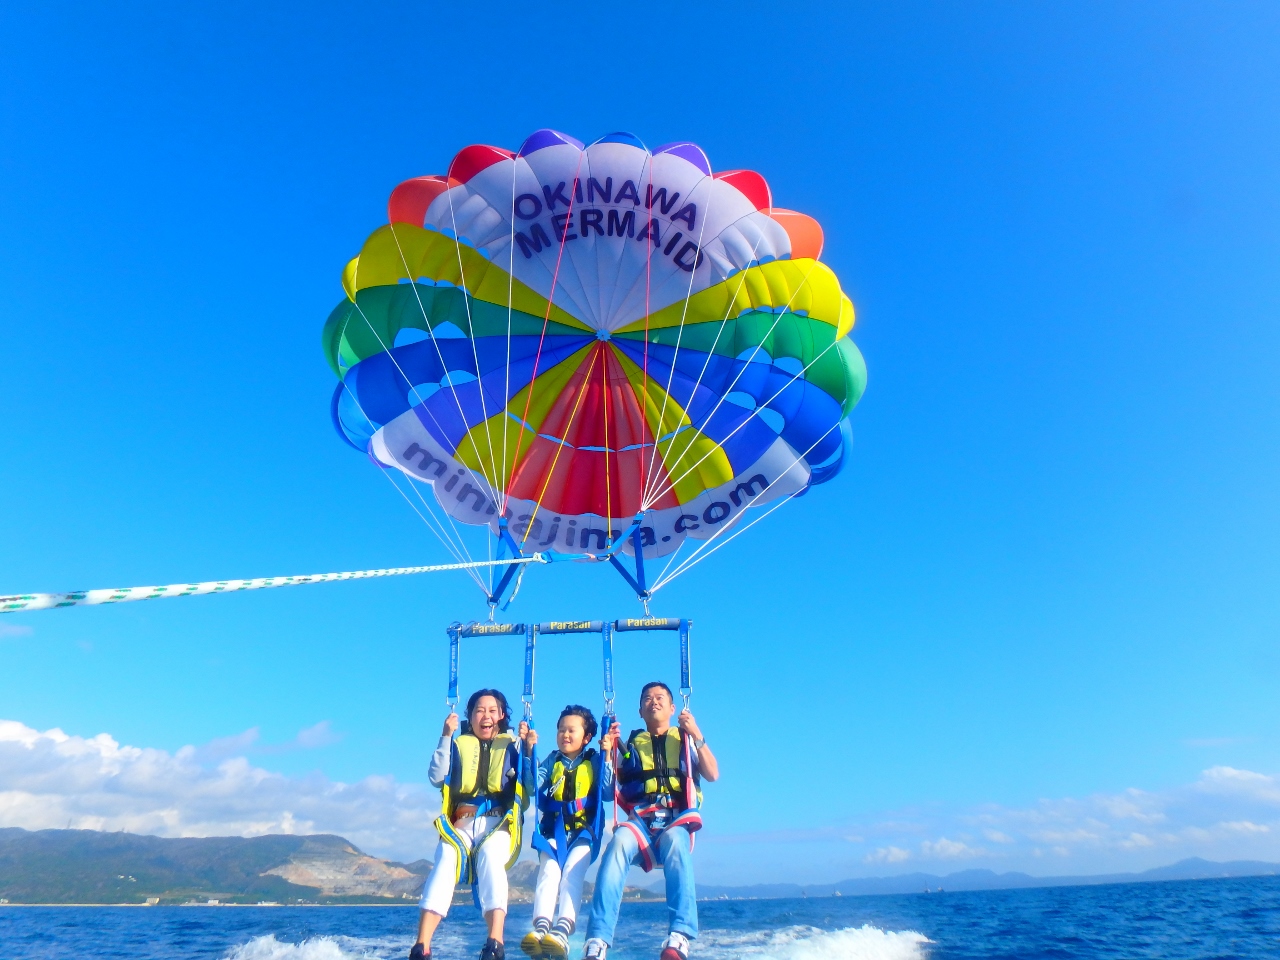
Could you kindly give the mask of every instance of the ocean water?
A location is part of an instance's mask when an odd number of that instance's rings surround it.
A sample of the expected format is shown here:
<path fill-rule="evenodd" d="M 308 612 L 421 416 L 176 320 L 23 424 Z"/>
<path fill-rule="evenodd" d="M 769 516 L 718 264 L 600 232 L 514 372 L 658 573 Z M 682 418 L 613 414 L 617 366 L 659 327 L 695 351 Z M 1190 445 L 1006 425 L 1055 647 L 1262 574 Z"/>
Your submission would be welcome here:
<path fill-rule="evenodd" d="M 1024 890 L 809 899 L 706 902 L 700 905 L 702 932 L 690 960 L 1022 960 L 1125 959 L 1280 958 L 1280 877 L 1264 877 Z M 401 907 L 335 908 L 180 907 L 134 908 L 10 907 L 0 907 L 0 956 L 7 960 L 82 957 L 97 960 L 343 960 L 405 958 L 416 927 L 416 909 Z M 665 905 L 627 903 L 611 959 L 656 958 L 665 929 Z M 439 960 L 474 959 L 485 934 L 473 908 L 456 906 L 437 937 L 433 956 Z M 509 958 L 523 960 L 517 943 L 529 920 L 529 906 L 515 906 L 508 923 Z"/>

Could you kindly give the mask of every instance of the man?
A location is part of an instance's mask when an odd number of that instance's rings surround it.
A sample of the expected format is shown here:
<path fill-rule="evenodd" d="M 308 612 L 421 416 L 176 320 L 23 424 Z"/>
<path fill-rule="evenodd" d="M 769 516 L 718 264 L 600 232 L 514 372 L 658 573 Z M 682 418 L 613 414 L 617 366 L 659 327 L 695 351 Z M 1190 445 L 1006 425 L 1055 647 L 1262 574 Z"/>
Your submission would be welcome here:
<path fill-rule="evenodd" d="M 691 940 L 697 937 L 697 905 L 692 861 L 693 833 L 701 827 L 699 782 L 719 779 L 718 764 L 688 708 L 680 712 L 677 730 L 670 726 L 676 708 L 671 689 L 662 682 L 651 682 L 642 687 L 639 712 L 646 729 L 634 731 L 628 738 L 617 763 L 616 778 L 620 805 L 628 812 L 628 819 L 618 826 L 602 859 L 593 894 L 583 958 L 604 960 L 613 941 L 628 868 L 637 863 L 647 872 L 659 864 L 664 870 L 670 932 L 663 944 L 660 960 L 687 960 Z M 609 732 L 616 738 L 621 730 L 615 722 Z"/>

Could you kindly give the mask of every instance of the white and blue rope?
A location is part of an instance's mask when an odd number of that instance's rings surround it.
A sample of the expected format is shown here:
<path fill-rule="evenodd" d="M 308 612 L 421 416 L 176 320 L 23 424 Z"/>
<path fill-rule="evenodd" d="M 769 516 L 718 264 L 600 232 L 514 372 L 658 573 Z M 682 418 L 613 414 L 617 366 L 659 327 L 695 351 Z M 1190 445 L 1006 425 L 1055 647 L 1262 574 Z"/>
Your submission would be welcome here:
<path fill-rule="evenodd" d="M 37 593 L 10 595 L 0 595 L 0 613 L 6 613 L 58 608 L 233 592 L 318 583 L 510 565 L 548 562 L 540 553 L 527 557 L 396 568 L 326 573 L 322 574 L 204 582 L 53 593 Z"/>

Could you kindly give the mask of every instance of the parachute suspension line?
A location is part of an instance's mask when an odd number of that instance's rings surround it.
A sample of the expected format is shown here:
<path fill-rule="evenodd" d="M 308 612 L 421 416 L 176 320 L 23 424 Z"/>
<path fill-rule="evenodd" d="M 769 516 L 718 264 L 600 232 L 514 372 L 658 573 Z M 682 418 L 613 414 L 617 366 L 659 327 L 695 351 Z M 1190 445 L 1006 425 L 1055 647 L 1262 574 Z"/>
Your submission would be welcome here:
<path fill-rule="evenodd" d="M 465 550 L 461 553 L 428 522 L 427 518 L 402 490 L 396 480 L 389 475 L 386 470 L 381 470 L 393 487 L 405 500 L 410 507 L 446 547 L 459 563 L 468 563 L 472 560 Z M 467 567 L 467 573 L 481 590 L 485 591 L 484 582 L 473 568 Z M 425 507 L 426 500 L 422 500 Z"/>
<path fill-rule="evenodd" d="M 650 592 L 656 592 L 670 582 L 683 574 L 764 519 L 802 493 L 803 489 L 787 496 L 747 523 L 738 528 L 729 536 L 715 547 L 702 552 L 701 547 L 687 558 L 684 563 L 668 576 L 661 580 L 652 588 Z M 719 535 L 717 534 L 707 541 L 708 544 Z"/>
<path fill-rule="evenodd" d="M 703 383 L 703 379 L 712 361 L 712 357 L 716 356 L 716 348 L 724 334 L 724 329 L 728 324 L 733 307 L 737 301 L 737 294 L 741 293 L 746 281 L 746 270 L 740 270 L 737 286 L 733 291 L 733 295 L 724 310 L 724 314 L 716 331 L 716 336 L 707 352 L 707 357 L 703 362 L 703 366 L 698 372 L 698 379 L 694 380 L 694 386 L 691 391 L 690 398 L 694 397 Z M 640 505 L 647 508 L 660 499 L 665 492 L 657 493 L 658 481 L 654 479 L 654 483 L 646 488 L 644 503 Z M 675 446 L 676 434 L 681 433 L 680 426 L 671 431 L 671 444 L 668 448 L 668 453 Z M 750 249 L 754 260 L 755 253 L 759 251 L 759 247 L 764 238 L 760 237 L 755 240 L 755 246 Z M 680 457 L 685 456 L 687 448 L 671 461 L 673 467 L 680 461 Z M 660 425 L 659 430 L 664 429 L 664 425 Z M 692 420 L 690 420 L 690 427 L 692 430 Z M 671 363 L 675 367 L 675 360 Z M 653 448 L 657 448 L 656 442 Z M 657 477 L 657 472 L 653 475 Z"/>
<path fill-rule="evenodd" d="M 645 468 L 645 446 L 643 434 L 647 420 L 647 391 L 642 391 L 637 399 L 642 423 L 640 443 L 635 445 L 636 467 L 635 476 L 643 476 Z M 604 314 L 611 316 L 618 316 L 621 308 L 635 289 L 638 281 L 633 280 L 630 286 L 617 285 L 613 290 Z M 612 265 L 620 275 L 624 262 L 627 258 L 627 245 L 620 245 L 616 262 Z M 646 152 L 639 168 L 633 179 L 637 182 L 644 182 L 645 167 L 651 158 Z M 639 512 L 640 505 L 637 501 L 633 508 L 623 504 L 624 510 L 633 514 Z M 647 367 L 647 353 L 648 347 L 646 334 L 642 367 Z M 619 470 L 621 465 L 623 451 L 619 451 Z M 628 383 L 628 388 L 635 389 Z"/>
<path fill-rule="evenodd" d="M 451 516 L 445 510 L 445 515 L 449 520 L 456 542 L 450 537 L 430 506 L 410 478 L 410 485 L 434 522 L 429 522 L 408 497 L 403 492 L 394 478 L 387 474 L 387 470 L 380 467 L 380 472 L 387 476 L 388 481 L 404 499 L 429 529 L 454 557 L 459 562 L 472 559 L 465 543 Z M 367 414 L 355 393 L 347 389 L 344 383 L 343 388 L 351 398 L 355 405 L 370 427 L 376 429 L 376 425 Z M 470 576 L 483 590 L 483 582 L 473 570 L 467 570 Z M 343 326 L 343 336 L 349 320 Z M 364 317 L 366 324 L 370 322 Z"/>
<path fill-rule="evenodd" d="M 535 508 L 529 519 L 524 535 L 521 540 L 521 547 L 526 542 L 537 518 L 539 512 L 548 487 L 553 477 L 560 455 L 567 443 L 565 441 L 558 444 L 550 469 L 546 473 L 541 490 L 535 502 Z M 581 402 L 590 383 L 590 379 L 596 362 L 600 356 L 600 350 L 593 351 L 591 363 L 579 389 L 569 420 L 565 427 L 564 432 L 568 434 L 581 406 Z"/>
<path fill-rule="evenodd" d="M 403 267 L 423 319 L 427 327 L 427 331 L 442 367 L 445 371 L 444 378 L 449 381 L 449 387 L 459 413 L 460 421 L 465 425 L 467 421 L 456 386 L 451 375 L 453 371 L 449 369 L 420 295 L 416 283 L 393 224 L 391 231 Z M 394 366 L 411 390 L 416 386 L 400 366 L 391 349 L 374 330 L 375 335 L 391 359 Z M 483 469 L 479 472 L 489 489 L 489 493 L 496 503 L 499 499 L 493 482 Z M 470 441 L 477 461 L 483 464 L 484 459 L 470 430 L 465 434 Z M 460 291 L 468 311 L 468 326 L 470 329 L 469 294 L 465 286 L 465 279 L 463 275 Z M 479 369 L 477 364 L 477 385 L 480 391 L 483 410 L 483 388 L 479 378 Z M 433 413 L 432 418 L 441 430 L 442 435 L 447 435 Z M 415 406 L 423 405 L 425 398 L 419 398 Z M 374 329 L 370 323 L 370 330 Z"/>
<path fill-rule="evenodd" d="M 405 372 L 394 355 L 392 348 L 388 346 L 357 302 L 353 301 L 356 309 L 364 320 L 369 329 L 373 334 L 401 377 L 406 383 L 409 389 L 418 400 L 414 405 L 416 407 L 421 406 L 425 409 L 424 399 L 418 395 L 412 380 Z M 430 328 L 430 321 L 418 295 L 416 284 L 410 284 L 414 289 L 414 293 L 424 320 L 428 326 L 428 330 L 442 367 L 447 370 L 447 366 L 433 332 Z M 466 420 L 455 385 L 450 381 L 450 389 L 453 394 L 460 418 L 465 424 Z M 434 413 L 427 410 L 442 435 L 448 435 L 443 426 L 439 422 Z M 475 444 L 474 438 L 471 438 L 473 448 L 476 454 L 476 459 L 483 462 L 483 458 Z M 371 418 L 366 417 L 372 426 Z M 401 253 L 402 264 L 405 260 Z M 493 495 L 492 486 L 489 492 Z M 445 379 L 449 379 L 447 372 Z M 485 483 L 489 482 L 485 476 Z M 407 262 L 405 268 L 408 272 Z M 395 235 L 392 230 L 393 238 Z"/>
<path fill-rule="evenodd" d="M 512 168 L 512 200 L 509 218 L 510 223 L 507 304 L 506 363 L 504 374 L 504 389 L 502 399 L 502 434 L 503 454 L 501 467 L 499 473 L 503 479 L 504 487 L 509 486 L 508 461 L 508 445 L 509 427 L 507 422 L 510 415 L 511 357 L 514 282 L 515 214 L 517 174 L 517 163 L 513 161 Z M 505 514 L 507 496 L 505 488 L 503 494 L 503 513 Z"/>
<path fill-rule="evenodd" d="M 352 301 L 370 331 L 378 341 L 383 350 L 390 359 L 395 368 L 408 387 L 409 391 L 413 393 L 417 400 L 414 406 L 426 410 L 424 399 L 417 395 L 412 379 L 408 376 L 400 365 L 393 352 L 392 348 L 388 346 L 383 338 L 376 328 L 371 322 L 358 303 L 358 301 Z M 417 290 L 416 284 L 411 282 L 414 291 L 414 295 L 419 307 L 421 313 L 426 324 L 442 368 L 446 370 L 448 369 L 437 341 L 431 328 L 430 320 L 421 301 L 420 297 Z M 442 507 L 442 511 L 447 518 L 451 528 L 463 555 L 469 560 L 471 556 L 470 550 L 466 547 L 466 542 L 462 535 L 458 530 L 454 518 Z M 411 478 L 410 485 L 419 500 L 428 511 L 434 518 L 434 512 L 429 505 L 421 493 L 413 483 Z M 402 263 L 407 274 L 411 272 L 409 268 L 398 239 L 392 227 L 392 235 L 396 242 Z M 450 381 L 450 390 L 452 391 L 460 417 L 465 423 L 465 416 L 463 415 L 460 400 L 457 393 L 456 387 Z M 439 422 L 433 411 L 427 410 L 432 420 L 443 436 L 445 433 L 444 427 Z M 477 584 L 483 590 L 485 589 L 482 581 L 477 574 L 475 576 Z M 374 423 L 363 410 L 361 406 L 361 412 L 372 427 Z M 476 455 L 478 460 L 483 460 L 477 448 Z M 492 554 L 489 550 L 487 558 L 492 559 Z M 392 481 L 397 490 L 400 490 L 399 486 Z M 486 538 L 486 546 L 489 547 L 488 538 Z M 472 441 L 473 448 L 475 448 L 474 437 Z M 423 516 L 419 513 L 419 517 Z"/>
<path fill-rule="evenodd" d="M 718 545 L 711 547 L 712 543 L 730 530 L 730 527 L 722 527 L 705 541 L 668 576 L 666 571 L 671 565 L 670 561 L 650 592 L 655 592 L 752 527 L 780 507 L 801 494 L 806 488 L 802 488 L 783 499 L 762 514 L 736 530 Z M 744 511 L 765 495 L 770 488 L 789 473 L 791 469 L 809 454 L 814 448 L 840 426 L 838 421 L 829 428 L 802 453 L 793 457 L 791 464 L 757 494 L 745 502 Z"/>
<path fill-rule="evenodd" d="M 720 322 L 716 335 L 692 388 L 686 408 L 691 406 L 708 368 L 716 348 L 729 320 L 729 315 L 745 282 L 747 270 L 739 271 L 739 280 L 733 296 L 729 301 L 724 316 Z M 686 297 L 677 338 L 676 350 L 672 357 L 670 374 L 663 402 L 663 412 L 659 419 L 659 431 L 665 430 L 665 411 L 671 386 L 674 381 L 676 364 L 682 340 L 690 293 Z M 651 459 L 651 469 L 646 477 L 645 494 L 642 506 L 645 510 L 662 496 L 653 494 L 659 484 L 657 480 L 657 471 L 653 469 L 653 460 Z M 671 433 L 670 451 L 675 445 L 676 436 L 680 432 L 678 423 L 676 428 Z M 763 238 L 762 234 L 756 241 L 752 249 L 753 261 Z M 686 451 L 681 450 L 680 457 L 671 460 L 671 464 L 673 468 Z M 700 232 L 698 250 L 694 258 L 701 253 L 702 236 Z M 657 438 L 655 438 L 654 455 L 658 452 Z M 693 276 L 691 272 L 690 291 L 692 286 Z M 703 230 L 708 218 L 704 217 Z"/>
<path fill-rule="evenodd" d="M 356 303 L 356 310 L 360 312 L 360 316 L 365 320 L 365 324 L 369 327 L 370 331 L 378 341 L 378 342 L 383 350 L 392 360 L 392 364 L 394 364 L 404 380 L 408 381 L 411 390 L 413 386 L 412 382 L 400 367 L 394 356 L 387 347 L 387 343 L 385 343 L 375 326 L 370 323 L 369 317 L 365 316 L 365 311 L 361 310 L 360 303 Z M 442 511 L 445 517 L 448 517 L 449 523 L 453 530 L 454 538 L 457 538 L 457 543 L 462 552 L 462 556 L 471 559 L 471 552 L 467 549 L 466 540 L 462 538 L 462 534 L 458 529 L 456 522 L 454 522 L 453 517 L 447 510 L 442 507 Z M 370 426 L 374 426 L 374 422 L 361 404 L 356 397 L 356 395 L 348 391 L 356 402 L 356 406 L 360 411 L 360 415 L 368 421 Z M 418 499 L 421 500 L 422 506 L 426 507 L 431 516 L 435 517 L 435 513 L 426 500 L 415 486 L 411 486 Z M 431 413 L 431 419 L 435 422 L 436 428 L 439 428 L 444 434 L 444 428 L 440 425 L 440 421 L 435 419 L 435 413 Z M 399 487 L 393 480 L 391 485 L 396 486 L 397 492 L 399 492 Z M 442 357 L 440 363 L 443 367 L 444 362 Z M 342 330 L 346 330 L 346 325 L 344 325 Z M 479 582 L 479 577 L 476 577 L 477 582 Z M 439 525 L 443 528 L 444 524 Z M 402 497 L 405 495 L 401 492 Z M 480 589 L 484 589 L 482 585 Z M 389 475 L 387 480 L 390 480 Z M 412 508 L 412 503 L 409 504 Z M 421 518 L 421 513 L 418 514 Z"/>
<path fill-rule="evenodd" d="M 740 271 L 737 286 L 734 291 L 734 296 L 729 300 L 724 316 L 720 322 L 714 339 L 692 388 L 690 396 L 691 402 L 701 385 L 709 365 L 729 320 L 729 315 L 745 283 L 746 275 L 746 269 Z M 656 478 L 657 474 L 655 469 L 652 475 L 653 479 L 652 483 L 646 483 L 645 498 L 642 505 L 645 509 L 659 499 L 661 494 L 655 495 L 655 490 L 658 485 Z M 678 423 L 675 429 L 670 432 L 671 443 L 668 450 L 674 447 L 675 437 L 681 432 Z M 758 237 L 752 251 L 753 260 L 764 237 Z M 665 429 L 664 418 L 666 413 L 659 422 L 659 430 Z M 677 457 L 671 461 L 673 467 L 678 461 Z M 674 369 L 675 357 L 672 364 L 673 371 L 672 382 L 674 379 Z M 655 441 L 655 453 L 658 447 Z"/>
<path fill-rule="evenodd" d="M 729 531 L 730 527 L 720 528 L 709 538 L 698 546 L 693 553 L 678 565 L 675 572 L 668 576 L 667 572 L 673 564 L 680 551 L 676 550 L 659 576 L 653 589 L 654 591 L 674 579 L 747 529 L 785 503 L 804 492 L 806 487 L 785 498 L 764 514 L 737 530 L 721 544 L 708 550 L 713 542 Z M 759 493 L 752 496 L 745 503 L 744 512 L 767 493 L 770 488 L 784 477 L 821 442 L 840 426 L 838 422 L 830 427 L 805 450 L 801 453 L 794 455 L 790 464 L 772 481 L 764 486 Z"/>
<path fill-rule="evenodd" d="M 722 442 L 729 440 L 749 422 L 753 416 L 757 416 L 759 410 L 765 408 L 805 374 L 810 367 L 821 359 L 830 350 L 834 348 L 839 338 L 833 337 L 832 342 L 815 356 L 809 363 L 805 365 L 780 388 L 762 404 L 758 405 L 742 423 L 727 434 Z M 709 451 L 678 478 L 673 479 L 670 489 L 677 483 L 689 474 L 715 451 Z M 837 421 L 831 429 L 836 428 L 841 421 Z"/>
<path fill-rule="evenodd" d="M 678 456 L 672 462 L 677 464 L 692 448 L 699 436 L 705 437 L 704 428 L 709 424 L 710 420 L 725 402 L 725 398 L 730 394 L 747 369 L 748 360 L 734 377 L 727 389 L 720 391 L 720 395 L 711 409 L 704 418 L 701 425 L 696 427 L 689 439 L 685 443 Z M 790 311 L 791 304 L 800 290 L 807 284 L 808 278 L 816 267 L 816 260 L 814 266 L 807 271 L 804 278 L 792 291 L 781 313 L 777 314 L 769 329 L 761 340 L 761 344 L 770 337 L 783 317 Z M 709 451 L 683 474 L 680 478 L 671 482 L 669 489 L 685 477 L 714 451 Z M 751 358 L 753 359 L 762 347 L 760 343 L 753 348 Z M 752 413 L 752 416 L 758 416 L 759 405 Z M 750 417 L 743 421 L 744 425 Z M 708 354 L 708 364 L 711 358 Z M 671 446 L 675 446 L 674 439 Z M 732 302 L 729 309 L 732 310 Z"/>
<path fill-rule="evenodd" d="M 611 489 L 611 480 L 609 458 L 609 394 L 608 363 L 606 357 L 606 362 L 601 364 L 602 378 L 602 393 L 604 448 L 606 498 L 605 513 L 607 537 L 611 545 L 613 541 L 612 520 L 613 511 Z M 613 350 L 611 345 L 606 344 L 604 349 Z"/>
<path fill-rule="evenodd" d="M 496 470 L 496 463 L 491 433 L 491 427 L 478 353 L 470 303 L 470 293 L 466 284 L 465 269 L 461 252 L 461 243 L 459 239 L 452 190 L 448 189 L 445 192 L 449 199 L 450 215 L 454 233 L 455 249 L 460 274 L 461 290 L 467 317 L 467 338 L 471 345 L 476 373 L 476 382 L 489 452 L 489 469 Z M 505 493 L 496 477 L 490 478 L 486 470 L 484 474 L 490 486 L 495 505 L 505 500 Z M 505 396 L 502 406 L 505 410 Z"/>
<path fill-rule="evenodd" d="M 651 302 L 651 287 L 653 252 L 646 242 L 644 330 L 643 371 L 643 404 L 647 407 L 648 403 Z M 653 156 L 646 147 L 647 198 L 653 198 Z M 656 454 L 663 426 L 662 417 L 657 422 L 657 429 L 654 435 L 654 454 Z M 649 206 L 645 229 L 652 240 L 652 206 Z M 647 507 L 644 491 L 647 483 L 642 486 L 641 501 L 639 509 L 642 513 Z M 647 478 L 647 471 L 641 474 Z M 652 468 L 652 455 L 649 467 Z"/>
<path fill-rule="evenodd" d="M 662 406 L 657 422 L 661 433 L 665 419 L 665 415 L 675 374 L 689 304 L 696 275 L 696 269 L 701 252 L 706 225 L 711 216 L 712 204 L 708 200 L 707 209 L 704 213 L 694 255 L 694 269 L 690 270 L 690 275 L 682 310 L 675 348 L 670 364 L 669 376 L 665 385 Z M 655 441 L 644 476 L 642 504 L 646 502 L 653 479 L 658 449 L 657 436 Z M 648 333 L 646 329 L 646 357 L 648 349 Z M 711 178 L 705 175 L 698 185 Z M 696 184 L 690 192 L 690 197 L 697 188 Z"/>
<path fill-rule="evenodd" d="M 832 342 L 815 356 L 797 372 L 791 376 L 789 380 L 762 404 L 758 404 L 742 422 L 725 436 L 718 444 L 721 445 L 737 433 L 754 417 L 758 417 L 760 412 L 798 380 L 838 342 L 839 338 L 833 335 Z M 703 429 L 718 410 L 746 371 L 745 364 L 704 419 L 682 452 L 681 457 L 690 449 L 698 434 L 705 436 Z M 795 296 L 807 281 L 808 273 L 806 279 L 799 284 L 780 313 L 761 340 L 769 338 L 784 315 L 790 312 L 790 305 Z M 679 477 L 673 478 L 666 489 L 669 490 L 695 470 L 698 466 L 716 451 L 712 450 L 706 453 L 687 469 Z M 758 343 L 753 350 L 752 357 L 761 349 Z"/>
<path fill-rule="evenodd" d="M 538 376 L 538 369 L 551 313 L 554 307 L 554 298 L 564 254 L 569 225 L 572 220 L 572 212 L 577 193 L 576 189 L 571 191 L 564 229 L 561 234 L 551 286 L 547 298 L 547 306 L 536 352 L 534 365 L 530 377 L 523 414 L 520 419 L 520 428 L 507 485 L 509 491 L 513 481 L 520 455 L 523 437 L 528 420 L 528 415 Z M 575 170 L 574 182 L 575 188 L 580 176 L 583 154 L 580 152 Z M 500 515 L 505 515 L 510 493 L 504 499 Z"/>
<path fill-rule="evenodd" d="M 294 576 L 272 577 L 91 590 L 62 593 L 36 593 L 0 596 L 0 614 L 77 606 L 87 606 L 179 597 L 204 595 L 320 583 L 467 569 L 514 562 L 523 564 L 548 562 L 540 554 L 514 560 L 486 561 L 340 572 Z"/>

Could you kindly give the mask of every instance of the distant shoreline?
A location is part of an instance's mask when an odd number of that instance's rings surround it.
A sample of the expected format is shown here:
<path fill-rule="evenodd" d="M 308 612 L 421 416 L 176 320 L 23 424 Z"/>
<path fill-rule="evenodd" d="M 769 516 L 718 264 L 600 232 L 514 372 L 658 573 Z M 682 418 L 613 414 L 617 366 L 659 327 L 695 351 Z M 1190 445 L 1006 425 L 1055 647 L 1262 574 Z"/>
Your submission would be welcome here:
<path fill-rule="evenodd" d="M 116 908 L 149 909 L 200 908 L 210 909 L 231 908 L 271 909 L 348 908 L 410 908 L 417 909 L 418 902 L 393 903 L 376 903 L 291 904 L 222 903 L 216 904 L 194 903 L 145 904 L 131 903 L 10 903 L 0 904 L 0 910 L 11 908 Z"/>
<path fill-rule="evenodd" d="M 251 838 L 165 838 L 82 830 L 27 831 L 19 828 L 0 828 L 0 860 L 6 865 L 0 880 L 0 906 L 79 907 L 278 907 L 343 906 L 414 908 L 432 865 L 424 859 L 407 864 L 369 856 L 343 838 L 330 835 L 267 835 Z M 946 893 L 1280 875 L 1280 863 L 1257 861 L 1214 862 L 1191 858 L 1139 873 L 1038 877 L 1018 872 L 996 873 L 989 869 L 968 869 L 942 876 L 923 872 L 845 879 L 830 883 L 697 884 L 700 901 L 742 901 Z M 512 903 L 528 903 L 532 898 L 537 863 L 522 859 L 509 873 Z M 663 899 L 660 878 L 655 885 L 626 888 L 628 902 Z M 454 896 L 456 905 L 471 900 L 465 889 Z"/>
<path fill-rule="evenodd" d="M 1245 875 L 1173 878 L 1154 880 L 1115 880 L 1098 883 L 1056 883 L 1040 885 L 945 890 L 941 888 L 896 892 L 843 894 L 838 892 L 809 895 L 757 896 L 746 895 L 698 897 L 699 904 L 759 901 L 844 899 L 891 896 L 926 896 L 1018 892 L 1036 890 L 1199 882 L 1233 880 L 1261 880 L 1277 877 L 1276 872 Z M 289 909 L 418 909 L 416 902 L 360 903 L 176 903 L 154 904 L 124 903 L 1 903 L 0 910 L 11 908 L 81 908 L 182 909 L 190 908 Z M 661 897 L 632 899 L 628 902 L 661 903 Z"/>

